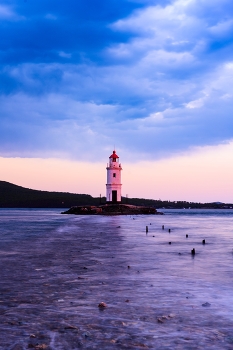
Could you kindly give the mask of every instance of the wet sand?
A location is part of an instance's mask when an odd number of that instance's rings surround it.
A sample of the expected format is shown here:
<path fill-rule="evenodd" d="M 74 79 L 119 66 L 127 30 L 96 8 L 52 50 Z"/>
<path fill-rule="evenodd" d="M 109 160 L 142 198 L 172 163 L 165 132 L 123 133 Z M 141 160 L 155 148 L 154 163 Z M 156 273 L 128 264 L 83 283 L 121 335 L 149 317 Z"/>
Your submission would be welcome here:
<path fill-rule="evenodd" d="M 161 225 L 166 219 L 158 217 L 151 218 L 145 217 L 89 217 L 79 218 L 62 216 L 59 222 L 45 222 L 34 235 L 31 230 L 38 227 L 36 216 L 22 239 L 5 235 L 1 245 L 0 296 L 0 349 L 20 350 L 25 349 L 141 349 L 233 349 L 233 323 L 232 314 L 221 313 L 221 309 L 226 306 L 218 293 L 222 289 L 227 295 L 229 284 L 223 279 L 215 289 L 216 281 L 212 275 L 219 272 L 217 267 L 203 276 L 203 271 L 193 267 L 199 258 L 201 266 L 208 256 L 207 249 L 199 243 L 199 236 L 189 242 L 185 237 L 187 230 L 169 236 L 167 230 L 161 231 Z M 189 253 L 196 240 L 197 253 L 194 260 Z M 19 233 L 27 228 L 26 223 L 19 227 Z M 106 303 L 107 307 L 98 308 L 100 302 Z M 149 231 L 146 236 L 145 224 L 149 225 Z M 233 262 L 229 252 L 226 258 Z"/>

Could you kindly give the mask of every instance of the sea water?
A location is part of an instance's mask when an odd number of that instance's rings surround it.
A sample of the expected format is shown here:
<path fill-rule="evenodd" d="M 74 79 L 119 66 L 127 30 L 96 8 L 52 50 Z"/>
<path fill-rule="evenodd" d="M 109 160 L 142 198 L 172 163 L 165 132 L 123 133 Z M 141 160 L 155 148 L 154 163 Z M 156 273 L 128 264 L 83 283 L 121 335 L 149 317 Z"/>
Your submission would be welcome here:
<path fill-rule="evenodd" d="M 233 349 L 233 210 L 161 210 L 166 215 L 112 216 L 83 216 L 61 215 L 59 209 L 0 209 L 0 349 L 10 349 L 15 350 L 32 348 L 45 349 Z M 107 305 L 103 308 L 97 307 L 102 301 Z M 190 254 L 194 247 L 196 255 Z"/>

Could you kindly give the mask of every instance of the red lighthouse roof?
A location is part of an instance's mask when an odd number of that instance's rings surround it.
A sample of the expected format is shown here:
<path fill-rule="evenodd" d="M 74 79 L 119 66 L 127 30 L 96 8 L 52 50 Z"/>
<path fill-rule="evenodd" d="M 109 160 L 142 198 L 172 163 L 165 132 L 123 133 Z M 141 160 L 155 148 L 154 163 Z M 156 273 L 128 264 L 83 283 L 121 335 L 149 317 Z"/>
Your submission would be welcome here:
<path fill-rule="evenodd" d="M 114 149 L 113 154 L 108 158 L 115 159 L 119 158 Z"/>

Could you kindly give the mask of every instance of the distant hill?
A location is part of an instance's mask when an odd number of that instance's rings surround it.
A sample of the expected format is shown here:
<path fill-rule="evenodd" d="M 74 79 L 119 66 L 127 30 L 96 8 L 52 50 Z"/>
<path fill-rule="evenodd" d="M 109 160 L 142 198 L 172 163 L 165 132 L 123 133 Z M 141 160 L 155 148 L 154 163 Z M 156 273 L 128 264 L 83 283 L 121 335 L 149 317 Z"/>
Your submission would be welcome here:
<path fill-rule="evenodd" d="M 75 194 L 64 192 L 54 192 L 35 190 L 26 188 L 4 181 L 0 181 L 0 208 L 69 208 L 73 206 L 84 205 L 100 205 L 100 197 L 93 197 L 87 194 Z M 137 205 L 150 206 L 157 208 L 172 209 L 189 208 L 224 209 L 233 208 L 233 204 L 225 204 L 220 202 L 210 203 L 197 203 L 182 201 L 174 201 L 176 202 L 137 198 L 130 198 L 122 197 L 122 203 Z M 106 204 L 106 197 L 101 197 L 101 204 Z"/>
<path fill-rule="evenodd" d="M 63 192 L 50 192 L 46 191 L 34 190 L 15 185 L 4 181 L 0 181 L 0 207 L 5 208 L 68 208 L 75 205 L 98 205 L 100 202 L 100 198 L 95 198 L 87 194 L 75 194 Z M 105 199 L 102 200 L 105 201 Z"/>
<path fill-rule="evenodd" d="M 209 203 L 192 202 L 182 201 L 170 201 L 154 200 L 150 199 L 132 198 L 128 198 L 127 201 L 128 204 L 153 206 L 158 209 L 189 209 L 233 209 L 233 204 L 227 204 L 219 202 Z M 123 201 L 125 200 L 124 198 Z"/>

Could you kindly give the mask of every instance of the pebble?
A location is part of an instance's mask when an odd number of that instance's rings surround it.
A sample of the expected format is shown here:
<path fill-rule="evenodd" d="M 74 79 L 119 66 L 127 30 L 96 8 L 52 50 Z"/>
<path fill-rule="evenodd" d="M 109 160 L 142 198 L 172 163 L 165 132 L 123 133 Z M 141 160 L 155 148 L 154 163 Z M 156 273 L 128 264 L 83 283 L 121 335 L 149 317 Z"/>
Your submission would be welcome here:
<path fill-rule="evenodd" d="M 43 350 L 48 348 L 49 347 L 45 344 L 40 344 L 36 345 L 30 344 L 29 343 L 28 348 L 33 348 L 37 350 Z"/>
<path fill-rule="evenodd" d="M 161 316 L 157 318 L 158 323 L 164 323 L 165 320 L 168 320 L 175 317 L 175 314 L 170 314 L 166 316 L 166 315 Z"/>
<path fill-rule="evenodd" d="M 88 332 L 84 332 L 86 333 L 83 333 L 83 336 L 86 338 L 88 338 L 92 335 Z"/>
<path fill-rule="evenodd" d="M 79 328 L 75 326 L 69 325 L 67 325 L 63 328 L 66 329 L 79 330 Z"/>
<path fill-rule="evenodd" d="M 106 308 L 107 306 L 107 304 L 103 302 L 102 302 L 98 304 L 98 307 L 101 308 Z"/>

